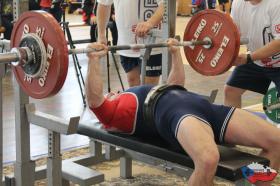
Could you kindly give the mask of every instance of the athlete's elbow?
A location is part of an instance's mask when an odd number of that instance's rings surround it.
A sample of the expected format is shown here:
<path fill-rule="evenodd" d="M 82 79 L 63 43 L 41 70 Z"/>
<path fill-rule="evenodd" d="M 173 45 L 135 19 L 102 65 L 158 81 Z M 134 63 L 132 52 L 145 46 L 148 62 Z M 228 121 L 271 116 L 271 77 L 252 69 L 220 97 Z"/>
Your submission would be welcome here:
<path fill-rule="evenodd" d="M 104 99 L 103 94 L 102 96 L 96 95 L 88 95 L 86 96 L 87 100 L 87 103 L 90 108 L 96 108 L 98 107 L 103 103 Z"/>
<path fill-rule="evenodd" d="M 101 104 L 102 106 L 103 101 L 99 100 L 93 100 L 87 99 L 88 105 L 90 108 L 98 108 Z"/>

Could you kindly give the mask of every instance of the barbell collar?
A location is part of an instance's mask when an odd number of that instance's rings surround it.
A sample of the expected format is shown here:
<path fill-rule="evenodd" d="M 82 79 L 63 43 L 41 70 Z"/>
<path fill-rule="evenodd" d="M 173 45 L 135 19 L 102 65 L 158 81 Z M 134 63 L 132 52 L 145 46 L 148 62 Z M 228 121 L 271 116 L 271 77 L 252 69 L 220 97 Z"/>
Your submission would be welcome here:
<path fill-rule="evenodd" d="M 23 65 L 28 62 L 32 61 L 32 54 L 29 48 L 27 47 L 19 47 L 17 48 L 12 48 L 10 52 L 5 53 L 1 53 L 0 56 L 0 63 L 6 63 L 4 64 L 10 63 L 14 66 Z"/>

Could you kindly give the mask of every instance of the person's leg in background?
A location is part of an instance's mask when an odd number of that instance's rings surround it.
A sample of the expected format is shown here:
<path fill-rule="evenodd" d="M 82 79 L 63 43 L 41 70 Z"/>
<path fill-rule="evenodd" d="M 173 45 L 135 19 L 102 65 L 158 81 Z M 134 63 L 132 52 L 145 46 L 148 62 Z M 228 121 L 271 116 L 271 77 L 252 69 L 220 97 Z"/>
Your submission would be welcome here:
<path fill-rule="evenodd" d="M 126 73 L 127 77 L 127 79 L 129 87 L 131 87 L 135 86 L 140 85 L 140 66 L 141 62 L 140 58 L 134 57 L 132 57 L 120 56 L 120 60 L 123 68 Z"/>
<path fill-rule="evenodd" d="M 40 9 L 42 10 L 50 13 L 50 9 L 52 5 L 52 1 L 50 0 L 41 0 L 40 3 Z"/>
<path fill-rule="evenodd" d="M 225 12 L 229 14 L 230 14 L 231 2 L 231 0 L 218 0 L 219 4 L 219 8 L 220 10 Z"/>
<path fill-rule="evenodd" d="M 117 45 L 118 39 L 118 33 L 117 26 L 115 21 L 112 21 L 112 27 L 111 25 L 110 30 L 112 38 L 112 43 L 113 45 Z"/>
<path fill-rule="evenodd" d="M 140 85 L 141 81 L 140 77 L 141 73 L 141 59 L 136 57 L 132 57 L 120 56 L 121 63 L 123 68 L 126 73 L 129 86 L 130 87 Z M 147 62 L 146 71 L 145 84 L 151 84 L 155 85 L 158 84 L 162 69 L 161 62 L 162 64 L 162 54 L 157 54 L 155 55 L 151 55 L 149 60 Z"/>
<path fill-rule="evenodd" d="M 219 10 L 224 11 L 222 12 L 226 11 L 224 9 L 224 4 L 222 0 L 219 0 Z"/>
<path fill-rule="evenodd" d="M 215 9 L 216 7 L 216 0 L 208 0 L 208 5 L 209 9 Z"/>
<path fill-rule="evenodd" d="M 233 106 L 237 108 L 241 108 L 242 106 L 242 100 L 241 102 L 242 96 L 246 90 L 244 89 L 239 88 L 228 85 L 226 85 L 224 89 L 224 105 L 229 106 Z"/>
<path fill-rule="evenodd" d="M 38 1 L 34 0 L 29 0 L 29 10 L 40 10 L 40 6 Z"/>
<path fill-rule="evenodd" d="M 145 84 L 150 84 L 157 85 L 159 82 L 160 75 L 162 74 L 162 54 L 158 54 L 154 55 L 151 55 L 148 61 L 147 62 L 146 71 Z"/>
<path fill-rule="evenodd" d="M 115 19 L 115 12 L 114 5 L 112 5 L 111 8 L 111 12 L 110 19 L 109 19 L 111 23 L 109 29 L 110 27 L 110 30 L 112 38 L 112 45 L 117 45 L 118 39 L 118 31 Z"/>
<path fill-rule="evenodd" d="M 4 30 L 1 31 L 3 31 L 4 39 L 10 40 L 13 27 L 13 5 L 12 1 L 3 1 L 1 0 L 0 5 L 0 16 L 1 14 L 0 21 L 0 25 L 2 28 L 3 29 L 4 27 Z"/>
<path fill-rule="evenodd" d="M 224 4 L 224 8 L 226 13 L 230 14 L 231 8 L 231 0 L 226 0 L 226 2 Z"/>
<path fill-rule="evenodd" d="M 58 22 L 61 22 L 62 14 L 62 7 L 60 5 L 62 4 L 58 2 L 54 4 L 53 5 L 50 10 L 50 12 L 55 18 Z"/>
<path fill-rule="evenodd" d="M 258 65 L 251 63 L 253 64 L 247 64 L 239 66 L 236 67 L 232 73 L 225 86 L 224 91 L 224 105 L 229 106 L 233 106 L 239 108 L 241 108 L 242 104 L 241 102 L 241 98 L 244 92 L 247 90 L 253 91 L 258 93 L 265 94 L 269 85 L 271 81 L 266 75 L 263 70 L 263 67 L 259 67 Z"/>
<path fill-rule="evenodd" d="M 2 26 L 5 27 L 4 38 L 5 39 L 10 40 L 13 27 L 12 20 L 13 22 L 13 18 L 12 14 L 11 16 L 3 16 L 2 14 Z"/>
<path fill-rule="evenodd" d="M 92 24 L 90 27 L 90 36 L 91 42 L 96 42 L 97 40 L 97 24 Z"/>

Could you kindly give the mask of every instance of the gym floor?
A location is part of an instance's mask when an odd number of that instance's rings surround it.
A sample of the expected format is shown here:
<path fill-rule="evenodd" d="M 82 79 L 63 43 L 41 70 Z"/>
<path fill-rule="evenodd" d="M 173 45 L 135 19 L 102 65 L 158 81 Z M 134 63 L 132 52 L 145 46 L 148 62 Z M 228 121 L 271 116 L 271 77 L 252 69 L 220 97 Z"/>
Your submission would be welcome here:
<path fill-rule="evenodd" d="M 69 60 L 70 66 L 66 81 L 61 91 L 55 96 L 41 100 L 30 99 L 30 103 L 35 103 L 38 110 L 47 113 L 66 118 L 77 116 L 81 116 L 81 120 L 88 123 L 93 117 L 89 111 L 84 107 L 75 70 L 71 56 L 69 56 L 70 62 Z M 4 111 L 3 115 L 4 123 L 4 150 L 3 154 L 4 164 L 9 164 L 15 160 L 15 143 L 14 120 L 14 108 L 13 85 L 16 81 L 10 71 L 8 71 L 6 76 L 3 80 L 3 93 Z M 186 74 L 186 88 L 190 91 L 196 92 L 205 95 L 210 95 L 211 90 L 218 89 L 219 91 L 215 103 L 219 104 L 223 103 L 223 87 L 227 79 L 231 73 L 231 70 L 219 76 L 211 77 L 202 76 L 196 72 L 188 65 L 183 52 L 182 54 L 184 59 Z M 33 157 L 39 157 L 47 153 L 47 130 L 35 126 L 31 126 L 31 153 Z M 79 147 L 86 146 L 88 143 L 88 138 L 80 135 L 73 135 L 71 136 L 62 138 L 62 149 L 67 150 Z M 249 108 L 261 111 L 258 105 L 261 101 L 262 95 L 250 92 L 246 92 L 243 98 L 243 107 L 251 107 Z M 111 91 L 117 91 L 122 89 L 117 75 L 116 69 L 110 57 L 110 63 Z M 82 39 L 89 39 L 89 27 L 85 26 L 86 27 L 79 27 L 71 28 L 71 32 L 73 40 Z M 182 37 L 185 30 L 185 26 L 191 17 L 177 17 L 177 23 L 176 34 Z M 85 55 L 78 55 L 79 61 L 84 79 L 86 75 L 87 63 L 87 59 Z M 66 20 L 73 24 L 81 21 L 81 16 L 71 14 L 66 16 Z M 126 77 L 120 65 L 119 67 L 123 81 L 126 88 L 127 88 Z M 107 85 L 106 65 L 104 65 L 104 83 Z M 84 47 L 87 45 L 77 45 L 77 47 Z M 246 50 L 243 46 L 240 50 L 244 51 Z M 105 86 L 105 92 L 107 92 L 107 86 Z"/>

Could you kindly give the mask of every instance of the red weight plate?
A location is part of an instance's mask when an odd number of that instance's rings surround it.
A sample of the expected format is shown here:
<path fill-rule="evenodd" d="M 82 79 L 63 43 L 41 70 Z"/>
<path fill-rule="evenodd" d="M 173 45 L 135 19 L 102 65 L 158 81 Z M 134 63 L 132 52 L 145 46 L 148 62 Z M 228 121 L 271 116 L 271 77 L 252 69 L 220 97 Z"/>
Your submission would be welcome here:
<path fill-rule="evenodd" d="M 40 99 L 52 96 L 56 94 L 62 87 L 65 81 L 67 75 L 68 69 L 68 50 L 66 41 L 62 30 L 60 26 L 53 16 L 46 12 L 42 11 L 30 11 L 22 14 L 14 26 L 12 33 L 11 42 L 11 47 L 18 47 L 20 43 L 21 39 L 24 34 L 30 33 L 34 33 L 38 35 L 42 39 L 44 44 L 47 51 L 47 64 L 44 71 L 43 75 L 38 78 L 33 78 L 26 76 L 22 68 L 23 67 L 13 67 L 13 71 L 18 82 L 21 87 L 26 94 L 34 98 Z"/>
<path fill-rule="evenodd" d="M 214 10 L 206 10 L 200 12 L 192 17 L 192 18 L 186 27 L 184 35 L 184 41 L 190 41 L 203 40 L 208 37 L 212 42 L 212 46 L 208 49 L 201 45 L 190 47 L 186 46 L 184 49 L 185 55 L 190 65 L 198 72 L 204 75 L 210 76 L 217 75 L 221 74 L 227 71 L 232 65 L 238 55 L 240 46 L 240 36 L 237 28 L 230 16 L 224 13 Z"/>

